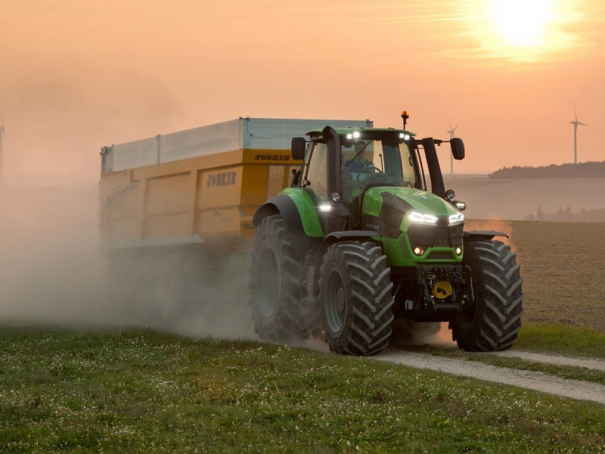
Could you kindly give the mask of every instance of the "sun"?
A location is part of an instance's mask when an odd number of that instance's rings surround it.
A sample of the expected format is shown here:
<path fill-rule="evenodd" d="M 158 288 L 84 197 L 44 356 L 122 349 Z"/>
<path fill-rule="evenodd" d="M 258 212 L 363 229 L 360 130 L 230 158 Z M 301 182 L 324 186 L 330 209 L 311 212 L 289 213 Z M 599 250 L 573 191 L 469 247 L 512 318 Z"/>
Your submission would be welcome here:
<path fill-rule="evenodd" d="M 585 18 L 588 0 L 466 0 L 458 5 L 459 17 L 463 18 L 460 23 L 464 24 L 465 30 L 461 36 L 475 40 L 475 47 L 469 47 L 467 54 L 477 58 L 506 60 L 524 63 L 561 59 L 570 54 L 571 49 L 577 49 L 581 46 L 588 47 L 589 43 L 578 35 L 578 25 Z"/>
<path fill-rule="evenodd" d="M 556 20 L 554 0 L 487 0 L 486 11 L 491 26 L 491 31 L 500 38 L 500 45 L 520 47 L 535 47 L 544 45 L 549 25 Z"/>

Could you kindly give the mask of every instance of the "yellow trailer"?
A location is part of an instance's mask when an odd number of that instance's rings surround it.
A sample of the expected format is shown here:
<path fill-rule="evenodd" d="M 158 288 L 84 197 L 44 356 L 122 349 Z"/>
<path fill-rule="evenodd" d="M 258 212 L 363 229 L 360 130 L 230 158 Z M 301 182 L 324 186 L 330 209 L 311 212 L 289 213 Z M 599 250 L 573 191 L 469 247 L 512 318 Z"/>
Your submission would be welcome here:
<path fill-rule="evenodd" d="M 256 230 L 252 224 L 252 218 L 259 206 L 288 186 L 294 169 L 301 164 L 291 158 L 290 143 L 292 137 L 303 135 L 309 130 L 330 125 L 336 127 L 372 127 L 370 120 L 356 121 L 281 119 L 263 119 L 247 117 L 203 127 L 102 148 L 102 171 L 100 185 L 100 210 L 102 247 L 108 252 L 126 249 L 203 244 L 215 247 L 227 244 L 230 251 L 246 250 Z"/>

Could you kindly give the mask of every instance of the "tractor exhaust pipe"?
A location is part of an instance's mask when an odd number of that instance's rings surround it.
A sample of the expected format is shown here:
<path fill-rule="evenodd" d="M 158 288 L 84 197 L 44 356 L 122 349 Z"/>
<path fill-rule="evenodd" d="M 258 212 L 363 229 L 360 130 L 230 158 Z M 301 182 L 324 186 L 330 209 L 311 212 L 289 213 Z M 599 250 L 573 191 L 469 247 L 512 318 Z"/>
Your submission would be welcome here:
<path fill-rule="evenodd" d="M 445 186 L 436 151 L 434 139 L 430 137 L 428 138 L 423 138 L 421 141 L 426 157 L 427 167 L 429 171 L 432 191 L 436 195 L 442 198 L 445 198 Z"/>

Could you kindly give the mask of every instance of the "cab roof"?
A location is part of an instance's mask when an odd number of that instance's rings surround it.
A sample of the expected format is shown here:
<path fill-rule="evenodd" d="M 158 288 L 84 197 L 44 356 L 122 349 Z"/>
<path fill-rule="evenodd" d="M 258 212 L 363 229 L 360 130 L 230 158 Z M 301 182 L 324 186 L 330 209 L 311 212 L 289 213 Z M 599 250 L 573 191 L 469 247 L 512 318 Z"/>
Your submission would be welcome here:
<path fill-rule="evenodd" d="M 358 139 L 363 139 L 366 134 L 370 137 L 374 137 L 379 136 L 383 134 L 406 134 L 410 136 L 416 136 L 416 134 L 407 130 L 402 129 L 388 128 L 375 128 L 353 127 L 347 128 L 334 128 L 338 135 L 346 137 L 347 134 L 351 134 L 354 132 L 358 132 L 362 135 Z M 322 129 L 314 129 L 307 132 L 306 135 L 314 137 L 320 137 L 324 134 Z"/>

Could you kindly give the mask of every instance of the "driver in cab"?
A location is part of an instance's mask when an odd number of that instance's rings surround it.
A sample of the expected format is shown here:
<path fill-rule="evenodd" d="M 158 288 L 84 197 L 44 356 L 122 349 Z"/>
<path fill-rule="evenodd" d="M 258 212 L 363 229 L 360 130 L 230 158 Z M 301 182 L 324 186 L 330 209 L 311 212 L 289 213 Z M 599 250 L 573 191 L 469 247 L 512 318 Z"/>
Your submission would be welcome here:
<path fill-rule="evenodd" d="M 367 172 L 373 167 L 373 162 L 365 158 L 365 154 L 364 152 L 367 144 L 362 141 L 356 142 L 354 147 L 355 153 L 354 157 L 346 161 L 345 161 L 344 165 L 348 171 L 348 172 L 356 174 Z"/>
<path fill-rule="evenodd" d="M 366 149 L 371 142 L 366 143 L 362 141 L 357 141 L 354 145 L 354 155 L 347 159 L 343 159 L 342 166 L 342 175 L 341 173 L 344 201 L 350 203 L 355 197 L 359 195 L 364 184 L 369 175 L 374 172 L 374 163 L 366 158 Z"/>

